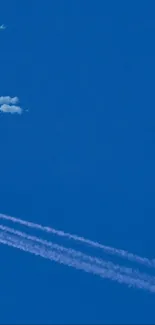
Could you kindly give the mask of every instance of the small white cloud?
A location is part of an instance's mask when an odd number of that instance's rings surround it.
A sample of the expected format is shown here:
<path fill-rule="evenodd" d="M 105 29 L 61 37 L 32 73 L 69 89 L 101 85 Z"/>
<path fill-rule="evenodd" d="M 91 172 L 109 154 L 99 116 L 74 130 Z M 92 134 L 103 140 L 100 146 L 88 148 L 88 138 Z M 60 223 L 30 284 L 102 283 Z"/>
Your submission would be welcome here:
<path fill-rule="evenodd" d="M 21 107 L 16 105 L 19 101 L 18 97 L 2 96 L 0 96 L 0 111 L 4 113 L 8 113 L 15 114 L 13 113 L 22 114 L 23 110 Z"/>
<path fill-rule="evenodd" d="M 18 97 L 3 96 L 1 96 L 0 99 L 0 105 L 5 104 L 13 104 L 14 105 L 19 102 L 19 101 Z"/>
<path fill-rule="evenodd" d="M 4 113 L 10 113 L 15 114 L 13 113 L 22 114 L 22 108 L 20 106 L 5 104 L 4 104 L 0 106 L 0 111 Z"/>

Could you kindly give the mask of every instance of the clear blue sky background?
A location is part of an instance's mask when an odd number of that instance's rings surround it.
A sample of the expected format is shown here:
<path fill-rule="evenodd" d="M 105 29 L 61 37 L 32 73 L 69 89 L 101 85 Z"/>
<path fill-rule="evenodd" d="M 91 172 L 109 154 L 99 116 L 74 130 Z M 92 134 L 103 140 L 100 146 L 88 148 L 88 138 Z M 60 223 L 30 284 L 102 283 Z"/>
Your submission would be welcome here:
<path fill-rule="evenodd" d="M 0 114 L 0 212 L 58 228 L 102 242 L 103 244 L 125 249 L 143 256 L 154 257 L 155 239 L 154 235 L 155 219 L 155 91 L 155 1 L 132 1 L 44 0 L 5 0 L 0 3 L 0 23 L 7 24 L 7 29 L 0 33 L 0 72 L 0 95 L 19 96 L 22 108 L 28 108 L 29 112 L 21 115 Z M 95 277 L 0 245 L 1 266 L 0 271 L 0 323 L 77 323 L 155 323 L 154 301 L 155 296 Z"/>

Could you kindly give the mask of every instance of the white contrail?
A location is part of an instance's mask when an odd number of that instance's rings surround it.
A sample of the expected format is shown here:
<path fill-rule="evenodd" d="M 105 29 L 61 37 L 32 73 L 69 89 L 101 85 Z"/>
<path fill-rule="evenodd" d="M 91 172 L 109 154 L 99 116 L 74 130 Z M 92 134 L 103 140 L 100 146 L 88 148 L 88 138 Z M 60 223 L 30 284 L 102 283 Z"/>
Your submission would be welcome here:
<path fill-rule="evenodd" d="M 140 289 L 144 289 L 154 293 L 155 291 L 155 285 L 149 282 L 139 279 L 134 278 L 130 276 L 122 274 L 111 269 L 105 269 L 95 264 L 91 264 L 74 257 L 70 256 L 70 254 L 65 254 L 57 250 L 56 250 L 42 246 L 39 244 L 35 244 L 29 240 L 21 239 L 21 237 L 16 235 L 10 234 L 4 231 L 0 233 L 0 242 L 6 245 L 17 248 L 26 252 L 28 252 L 59 263 L 90 273 L 100 276 L 100 277 L 126 284 L 131 287 L 136 287 Z"/>
<path fill-rule="evenodd" d="M 0 230 L 2 230 L 5 232 L 13 234 L 24 239 L 29 240 L 35 244 L 38 243 L 43 246 L 49 248 L 53 250 L 57 250 L 60 254 L 60 252 L 63 254 L 68 254 L 73 258 L 79 258 L 81 262 L 82 261 L 85 261 L 91 264 L 94 263 L 99 266 L 105 268 L 110 269 L 123 274 L 129 275 L 132 277 L 146 281 L 148 281 L 155 285 L 155 277 L 144 273 L 142 273 L 137 270 L 127 267 L 121 266 L 117 264 L 115 264 L 109 261 L 105 261 L 102 259 L 92 256 L 87 255 L 83 253 L 70 248 L 66 248 L 57 244 L 42 239 L 35 236 L 31 236 L 25 233 L 12 228 L 0 225 Z"/>
<path fill-rule="evenodd" d="M 121 257 L 129 260 L 130 261 L 136 262 L 143 265 L 151 267 L 155 267 L 155 261 L 149 259 L 145 257 L 141 257 L 135 254 L 130 253 L 127 251 L 121 249 L 117 249 L 112 247 L 106 246 L 88 239 L 73 234 L 67 233 L 63 231 L 48 227 L 45 226 L 20 219 L 2 214 L 0 214 L 0 219 L 8 220 L 14 222 L 12 223 L 17 223 L 34 229 L 39 230 L 63 237 L 80 242 L 88 245 L 94 247 L 101 249 L 105 252 L 109 254 Z"/>

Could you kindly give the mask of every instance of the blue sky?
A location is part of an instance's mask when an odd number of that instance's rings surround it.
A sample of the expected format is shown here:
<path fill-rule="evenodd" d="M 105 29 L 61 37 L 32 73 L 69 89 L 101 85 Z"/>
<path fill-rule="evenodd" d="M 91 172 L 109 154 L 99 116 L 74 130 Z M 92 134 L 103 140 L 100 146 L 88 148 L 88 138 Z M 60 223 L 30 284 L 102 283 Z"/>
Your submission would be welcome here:
<path fill-rule="evenodd" d="M 36 1 L 6 0 L 0 3 L 0 24 L 6 24 L 7 30 L 0 32 L 1 48 L 0 55 L 1 77 L 0 82 L 1 96 L 18 96 L 22 107 L 30 110 L 22 115 L 0 114 L 0 146 L 1 150 L 0 169 L 0 212 L 65 230 L 99 241 L 103 244 L 125 249 L 143 256 L 154 257 L 155 174 L 154 170 L 155 162 L 155 102 L 154 98 L 155 72 L 155 48 L 154 43 L 155 21 L 154 15 L 155 5 L 153 1 L 84 1 L 78 0 Z M 86 323 L 127 323 L 155 323 L 154 296 L 142 291 L 134 290 L 106 280 L 58 265 L 0 245 L 1 266 L 0 271 L 1 284 L 0 297 L 0 323 L 49 323 Z"/>

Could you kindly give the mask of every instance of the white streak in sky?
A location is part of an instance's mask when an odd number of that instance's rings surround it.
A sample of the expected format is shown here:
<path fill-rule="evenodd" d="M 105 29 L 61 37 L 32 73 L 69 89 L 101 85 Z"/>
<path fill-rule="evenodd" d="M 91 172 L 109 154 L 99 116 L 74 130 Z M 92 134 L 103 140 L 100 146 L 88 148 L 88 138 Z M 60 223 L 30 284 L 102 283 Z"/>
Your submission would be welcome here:
<path fill-rule="evenodd" d="M 148 281 L 143 280 L 139 278 L 135 278 L 131 276 L 117 272 L 112 268 L 105 268 L 97 265 L 95 261 L 91 263 L 82 259 L 75 255 L 74 256 L 68 252 L 68 249 L 64 252 L 56 248 L 52 248 L 41 245 L 39 243 L 35 243 L 30 240 L 27 240 L 17 235 L 9 234 L 7 232 L 1 231 L 0 234 L 0 243 L 34 254 L 58 263 L 66 265 L 74 268 L 80 270 L 97 275 L 103 278 L 112 280 L 122 284 L 123 283 L 130 287 L 134 287 L 145 290 L 155 293 L 155 285 Z"/>
<path fill-rule="evenodd" d="M 103 245 L 97 242 L 87 239 L 83 237 L 80 237 L 76 235 L 68 233 L 66 233 L 63 231 L 57 230 L 53 228 L 47 227 L 45 227 L 39 224 L 37 224 L 13 217 L 2 214 L 0 214 L 0 219 L 8 220 L 14 223 L 17 223 L 21 225 L 27 226 L 27 227 L 46 232 L 51 233 L 55 235 L 67 238 L 70 240 L 72 240 L 86 244 L 92 247 L 95 247 L 104 251 L 105 253 L 123 258 L 128 260 L 134 262 L 150 267 L 155 267 L 155 261 L 149 259 L 145 257 L 141 257 L 137 255 L 124 250 L 111 247 Z"/>
<path fill-rule="evenodd" d="M 76 250 L 70 248 L 66 248 L 63 246 L 48 241 L 35 236 L 32 236 L 25 233 L 12 228 L 1 225 L 0 226 L 0 230 L 7 232 L 35 243 L 38 243 L 48 249 L 49 248 L 53 250 L 56 250 L 64 254 L 66 254 L 66 253 L 75 258 L 79 258 L 79 259 L 92 264 L 92 263 L 104 268 L 111 269 L 112 269 L 117 272 L 128 275 L 132 276 L 132 277 L 151 282 L 154 286 L 155 284 L 155 277 L 144 273 L 142 273 L 137 270 L 127 267 L 121 266 L 117 264 L 115 264 L 109 261 L 104 261 L 103 259 L 92 256 L 90 256 Z"/>

